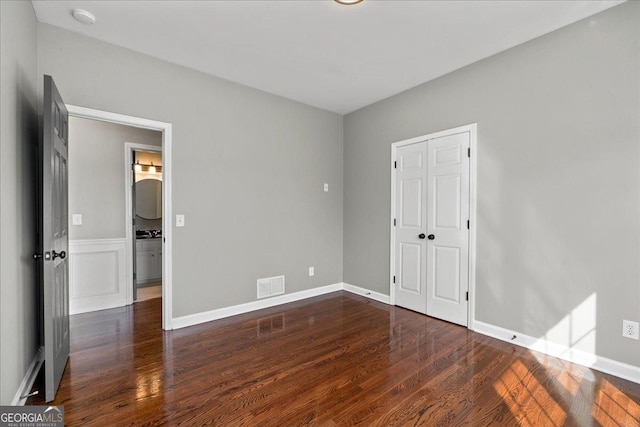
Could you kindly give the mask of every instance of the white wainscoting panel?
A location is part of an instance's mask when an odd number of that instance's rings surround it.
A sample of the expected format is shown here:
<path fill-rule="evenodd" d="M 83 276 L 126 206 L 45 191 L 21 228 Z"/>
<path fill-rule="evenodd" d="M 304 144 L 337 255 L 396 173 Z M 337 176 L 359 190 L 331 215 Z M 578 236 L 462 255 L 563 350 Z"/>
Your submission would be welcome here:
<path fill-rule="evenodd" d="M 126 275 L 126 239 L 69 240 L 70 266 L 70 314 L 75 314 L 124 306 L 127 302 Z"/>

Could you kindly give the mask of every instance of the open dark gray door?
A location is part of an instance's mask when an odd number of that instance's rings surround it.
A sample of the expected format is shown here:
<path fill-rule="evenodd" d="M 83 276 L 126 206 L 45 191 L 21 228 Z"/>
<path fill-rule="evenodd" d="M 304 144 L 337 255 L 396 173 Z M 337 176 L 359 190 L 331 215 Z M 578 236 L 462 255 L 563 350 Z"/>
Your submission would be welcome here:
<path fill-rule="evenodd" d="M 42 310 L 45 381 L 45 399 L 48 403 L 54 399 L 69 356 L 70 347 L 69 318 L 68 219 L 68 178 L 67 170 L 68 148 L 68 111 L 51 77 L 44 75 L 44 99 L 42 140 L 40 146 L 41 175 L 40 236 L 40 257 L 42 296 Z"/>

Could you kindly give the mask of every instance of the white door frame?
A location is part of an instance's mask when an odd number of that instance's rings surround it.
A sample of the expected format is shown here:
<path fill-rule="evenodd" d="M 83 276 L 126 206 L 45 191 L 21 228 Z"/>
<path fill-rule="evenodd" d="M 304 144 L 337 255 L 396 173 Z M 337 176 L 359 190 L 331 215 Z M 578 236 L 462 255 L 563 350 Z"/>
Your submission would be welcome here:
<path fill-rule="evenodd" d="M 162 142 L 163 164 L 162 170 L 163 180 L 163 207 L 162 228 L 163 238 L 162 263 L 162 326 L 164 330 L 173 330 L 172 319 L 172 226 L 171 218 L 172 214 L 171 171 L 172 124 L 168 123 L 109 112 L 71 105 L 66 105 L 70 116 L 107 122 L 162 132 Z M 126 240 L 127 302 L 132 301 L 133 283 L 133 255 L 132 251 L 133 241 L 132 229 L 130 225 L 132 220 L 129 197 L 125 207 L 125 217 L 128 221 L 125 228 Z"/>
<path fill-rule="evenodd" d="M 468 314 L 468 329 L 474 330 L 475 312 L 475 288 L 476 244 L 476 206 L 477 174 L 477 123 L 470 124 L 392 143 L 391 148 L 391 197 L 390 202 L 391 206 L 390 235 L 390 274 L 389 278 L 390 296 L 390 304 L 395 305 L 395 291 L 394 276 L 396 276 L 395 267 L 395 228 L 393 220 L 396 216 L 395 208 L 396 190 L 396 171 L 395 166 L 397 150 L 400 147 L 454 134 L 469 132 L 470 136 L 470 149 L 471 153 L 469 174 L 470 182 L 469 218 L 470 222 L 469 237 L 469 291 Z"/>

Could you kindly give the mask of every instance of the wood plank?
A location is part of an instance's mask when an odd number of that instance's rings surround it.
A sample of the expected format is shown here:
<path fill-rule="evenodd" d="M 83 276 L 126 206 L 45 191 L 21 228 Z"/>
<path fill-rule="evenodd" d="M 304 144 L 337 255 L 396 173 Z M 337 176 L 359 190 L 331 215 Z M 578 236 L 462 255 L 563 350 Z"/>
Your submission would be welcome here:
<path fill-rule="evenodd" d="M 161 331 L 161 300 L 142 301 L 129 307 L 71 316 L 71 357 L 54 404 L 64 404 L 67 425 L 152 425 L 287 426 L 310 425 L 328 426 L 459 425 L 546 425 L 566 426 L 605 425 L 640 426 L 640 385 L 471 332 L 465 328 L 345 292 L 339 292 L 174 331 Z M 28 404 L 43 404 L 36 395 Z"/>

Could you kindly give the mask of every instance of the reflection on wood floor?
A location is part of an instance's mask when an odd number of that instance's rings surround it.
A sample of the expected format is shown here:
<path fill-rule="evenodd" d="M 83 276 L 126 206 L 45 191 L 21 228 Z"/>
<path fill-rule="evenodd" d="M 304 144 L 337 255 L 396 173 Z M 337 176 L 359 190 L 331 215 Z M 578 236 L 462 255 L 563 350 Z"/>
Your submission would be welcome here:
<path fill-rule="evenodd" d="M 640 417 L 640 385 L 483 336 L 451 324 L 341 291 L 310 299 L 173 331 L 161 331 L 161 299 L 152 299 L 127 307 L 72 316 L 72 352 L 55 403 L 65 405 L 66 425 L 106 425 L 331 426 L 459 425 L 550 426 L 638 426 Z M 29 404 L 42 404 L 33 398 Z"/>

